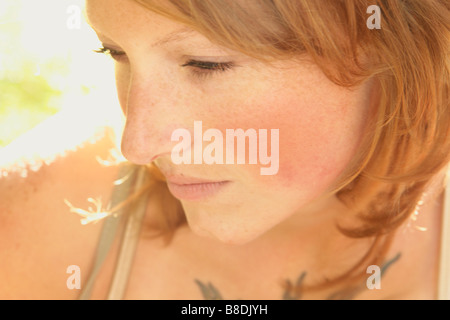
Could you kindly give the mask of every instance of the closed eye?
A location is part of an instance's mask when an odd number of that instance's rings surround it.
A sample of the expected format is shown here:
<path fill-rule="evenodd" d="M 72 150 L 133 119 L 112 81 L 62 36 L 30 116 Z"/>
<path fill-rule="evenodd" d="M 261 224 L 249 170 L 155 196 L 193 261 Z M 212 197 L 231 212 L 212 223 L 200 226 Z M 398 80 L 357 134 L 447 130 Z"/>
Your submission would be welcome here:
<path fill-rule="evenodd" d="M 125 58 L 126 60 L 126 54 L 125 52 L 109 48 L 105 46 L 95 50 L 94 51 L 94 52 L 108 55 L 110 56 L 115 60 L 121 62 L 119 61 L 124 61 Z"/>
<path fill-rule="evenodd" d="M 236 65 L 232 62 L 210 62 L 194 60 L 193 59 L 180 66 L 185 67 L 192 67 L 192 71 L 194 75 L 199 77 L 204 78 L 220 72 L 224 72 L 232 69 Z"/>
<path fill-rule="evenodd" d="M 205 78 L 219 72 L 224 72 L 231 69 L 236 66 L 233 62 L 213 62 L 203 61 L 192 59 L 181 65 L 183 67 L 191 67 L 194 75 L 200 78 Z M 109 55 L 115 60 L 119 62 L 123 62 L 127 60 L 127 57 L 125 52 L 117 50 L 104 46 L 96 50 L 93 52 Z"/>

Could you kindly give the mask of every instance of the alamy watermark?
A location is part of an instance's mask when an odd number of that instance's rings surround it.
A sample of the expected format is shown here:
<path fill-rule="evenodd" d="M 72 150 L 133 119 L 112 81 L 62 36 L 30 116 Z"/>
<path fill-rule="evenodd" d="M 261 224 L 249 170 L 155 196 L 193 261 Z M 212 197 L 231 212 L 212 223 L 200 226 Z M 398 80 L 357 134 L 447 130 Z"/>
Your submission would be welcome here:
<path fill-rule="evenodd" d="M 66 284 L 67 288 L 71 290 L 77 289 L 77 290 L 81 289 L 81 270 L 79 266 L 75 265 L 71 265 L 67 267 L 66 272 L 67 273 L 71 275 L 67 278 Z"/>
<path fill-rule="evenodd" d="M 372 30 L 375 29 L 381 29 L 381 10 L 379 6 L 375 5 L 372 5 L 367 8 L 367 14 L 371 14 L 371 15 L 367 20 L 366 24 L 368 28 Z"/>
<path fill-rule="evenodd" d="M 265 165 L 260 170 L 260 175 L 274 175 L 278 173 L 279 167 L 279 129 L 270 129 L 270 144 L 268 142 L 268 129 L 249 129 L 245 131 L 242 129 L 226 129 L 225 138 L 220 130 L 212 128 L 208 129 L 203 133 L 203 126 L 202 121 L 194 121 L 194 127 L 193 138 L 189 130 L 182 128 L 174 130 L 171 137 L 172 142 L 178 141 L 179 143 L 172 149 L 171 157 L 173 164 L 240 164 Z M 248 154 L 246 149 L 248 139 Z M 208 143 L 203 149 L 204 142 Z M 270 155 L 268 152 L 269 144 L 270 146 Z M 237 152 L 235 156 L 235 148 Z M 248 155 L 248 162 L 246 160 Z"/>
<path fill-rule="evenodd" d="M 378 289 L 377 290 L 381 289 L 381 269 L 379 266 L 375 265 L 371 265 L 366 269 L 366 273 L 371 275 L 367 278 L 366 283 L 367 288 L 370 290 Z"/>
<path fill-rule="evenodd" d="M 81 29 L 82 17 L 82 10 L 80 6 L 76 5 L 71 5 L 67 8 L 66 12 L 68 16 L 66 23 L 67 28 L 70 30 L 77 30 Z"/>
<path fill-rule="evenodd" d="M 381 288 L 381 279 L 382 271 L 380 267 L 376 265 L 371 265 L 367 267 L 366 272 L 367 274 L 371 274 L 366 281 L 366 287 L 370 290 L 375 290 L 373 289 L 380 290 Z M 66 274 L 67 273 L 71 275 L 67 278 L 66 285 L 69 290 L 81 290 L 81 268 L 77 265 L 69 265 L 66 270 Z"/>

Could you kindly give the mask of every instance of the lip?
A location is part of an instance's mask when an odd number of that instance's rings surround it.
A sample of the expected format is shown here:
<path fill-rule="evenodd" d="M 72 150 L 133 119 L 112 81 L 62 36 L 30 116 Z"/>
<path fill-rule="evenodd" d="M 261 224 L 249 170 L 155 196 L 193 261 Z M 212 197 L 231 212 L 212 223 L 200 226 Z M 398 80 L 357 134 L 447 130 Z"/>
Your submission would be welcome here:
<path fill-rule="evenodd" d="M 167 184 L 169 189 L 173 196 L 181 200 L 195 201 L 199 201 L 214 196 L 227 186 L 231 181 L 214 181 L 196 178 L 177 176 L 167 177 Z"/>

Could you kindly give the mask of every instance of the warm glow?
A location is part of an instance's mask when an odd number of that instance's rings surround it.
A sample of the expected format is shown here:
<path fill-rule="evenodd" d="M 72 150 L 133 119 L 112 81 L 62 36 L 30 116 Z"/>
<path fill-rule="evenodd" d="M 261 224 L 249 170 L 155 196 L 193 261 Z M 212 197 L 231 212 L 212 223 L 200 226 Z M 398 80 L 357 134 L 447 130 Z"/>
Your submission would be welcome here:
<path fill-rule="evenodd" d="M 7 43 L 0 48 L 0 84 L 6 88 L 0 87 L 0 177 L 14 171 L 19 171 L 22 176 L 27 176 L 27 170 L 38 170 L 42 165 L 51 163 L 56 157 L 64 155 L 67 151 L 76 149 L 85 143 L 93 142 L 102 136 L 104 125 L 113 127 L 119 132 L 123 121 L 115 90 L 113 63 L 111 59 L 92 51 L 100 47 L 100 43 L 93 32 L 84 20 L 84 0 L 2 0 L 0 4 L 0 42 Z"/>

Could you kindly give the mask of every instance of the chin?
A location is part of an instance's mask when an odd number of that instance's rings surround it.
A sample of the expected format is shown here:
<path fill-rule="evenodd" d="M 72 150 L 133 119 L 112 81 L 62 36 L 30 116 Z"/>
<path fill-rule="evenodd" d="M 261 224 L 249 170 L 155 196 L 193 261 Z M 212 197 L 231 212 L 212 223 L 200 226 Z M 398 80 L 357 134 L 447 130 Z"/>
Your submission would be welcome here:
<path fill-rule="evenodd" d="M 192 232 L 199 236 L 204 238 L 213 239 L 223 244 L 235 246 L 245 245 L 251 242 L 259 237 L 260 233 L 249 232 L 249 231 L 245 229 L 241 230 L 239 228 L 221 225 L 222 226 L 212 226 L 208 227 L 191 224 L 190 225 Z"/>
<path fill-rule="evenodd" d="M 268 230 L 271 228 L 272 224 L 262 223 L 256 219 L 248 217 L 244 220 L 245 210 L 237 208 L 233 209 L 227 206 L 226 209 L 211 207 L 207 208 L 184 206 L 184 210 L 190 230 L 196 235 L 203 238 L 211 239 L 223 244 L 238 246 L 247 244 L 257 239 Z"/>

